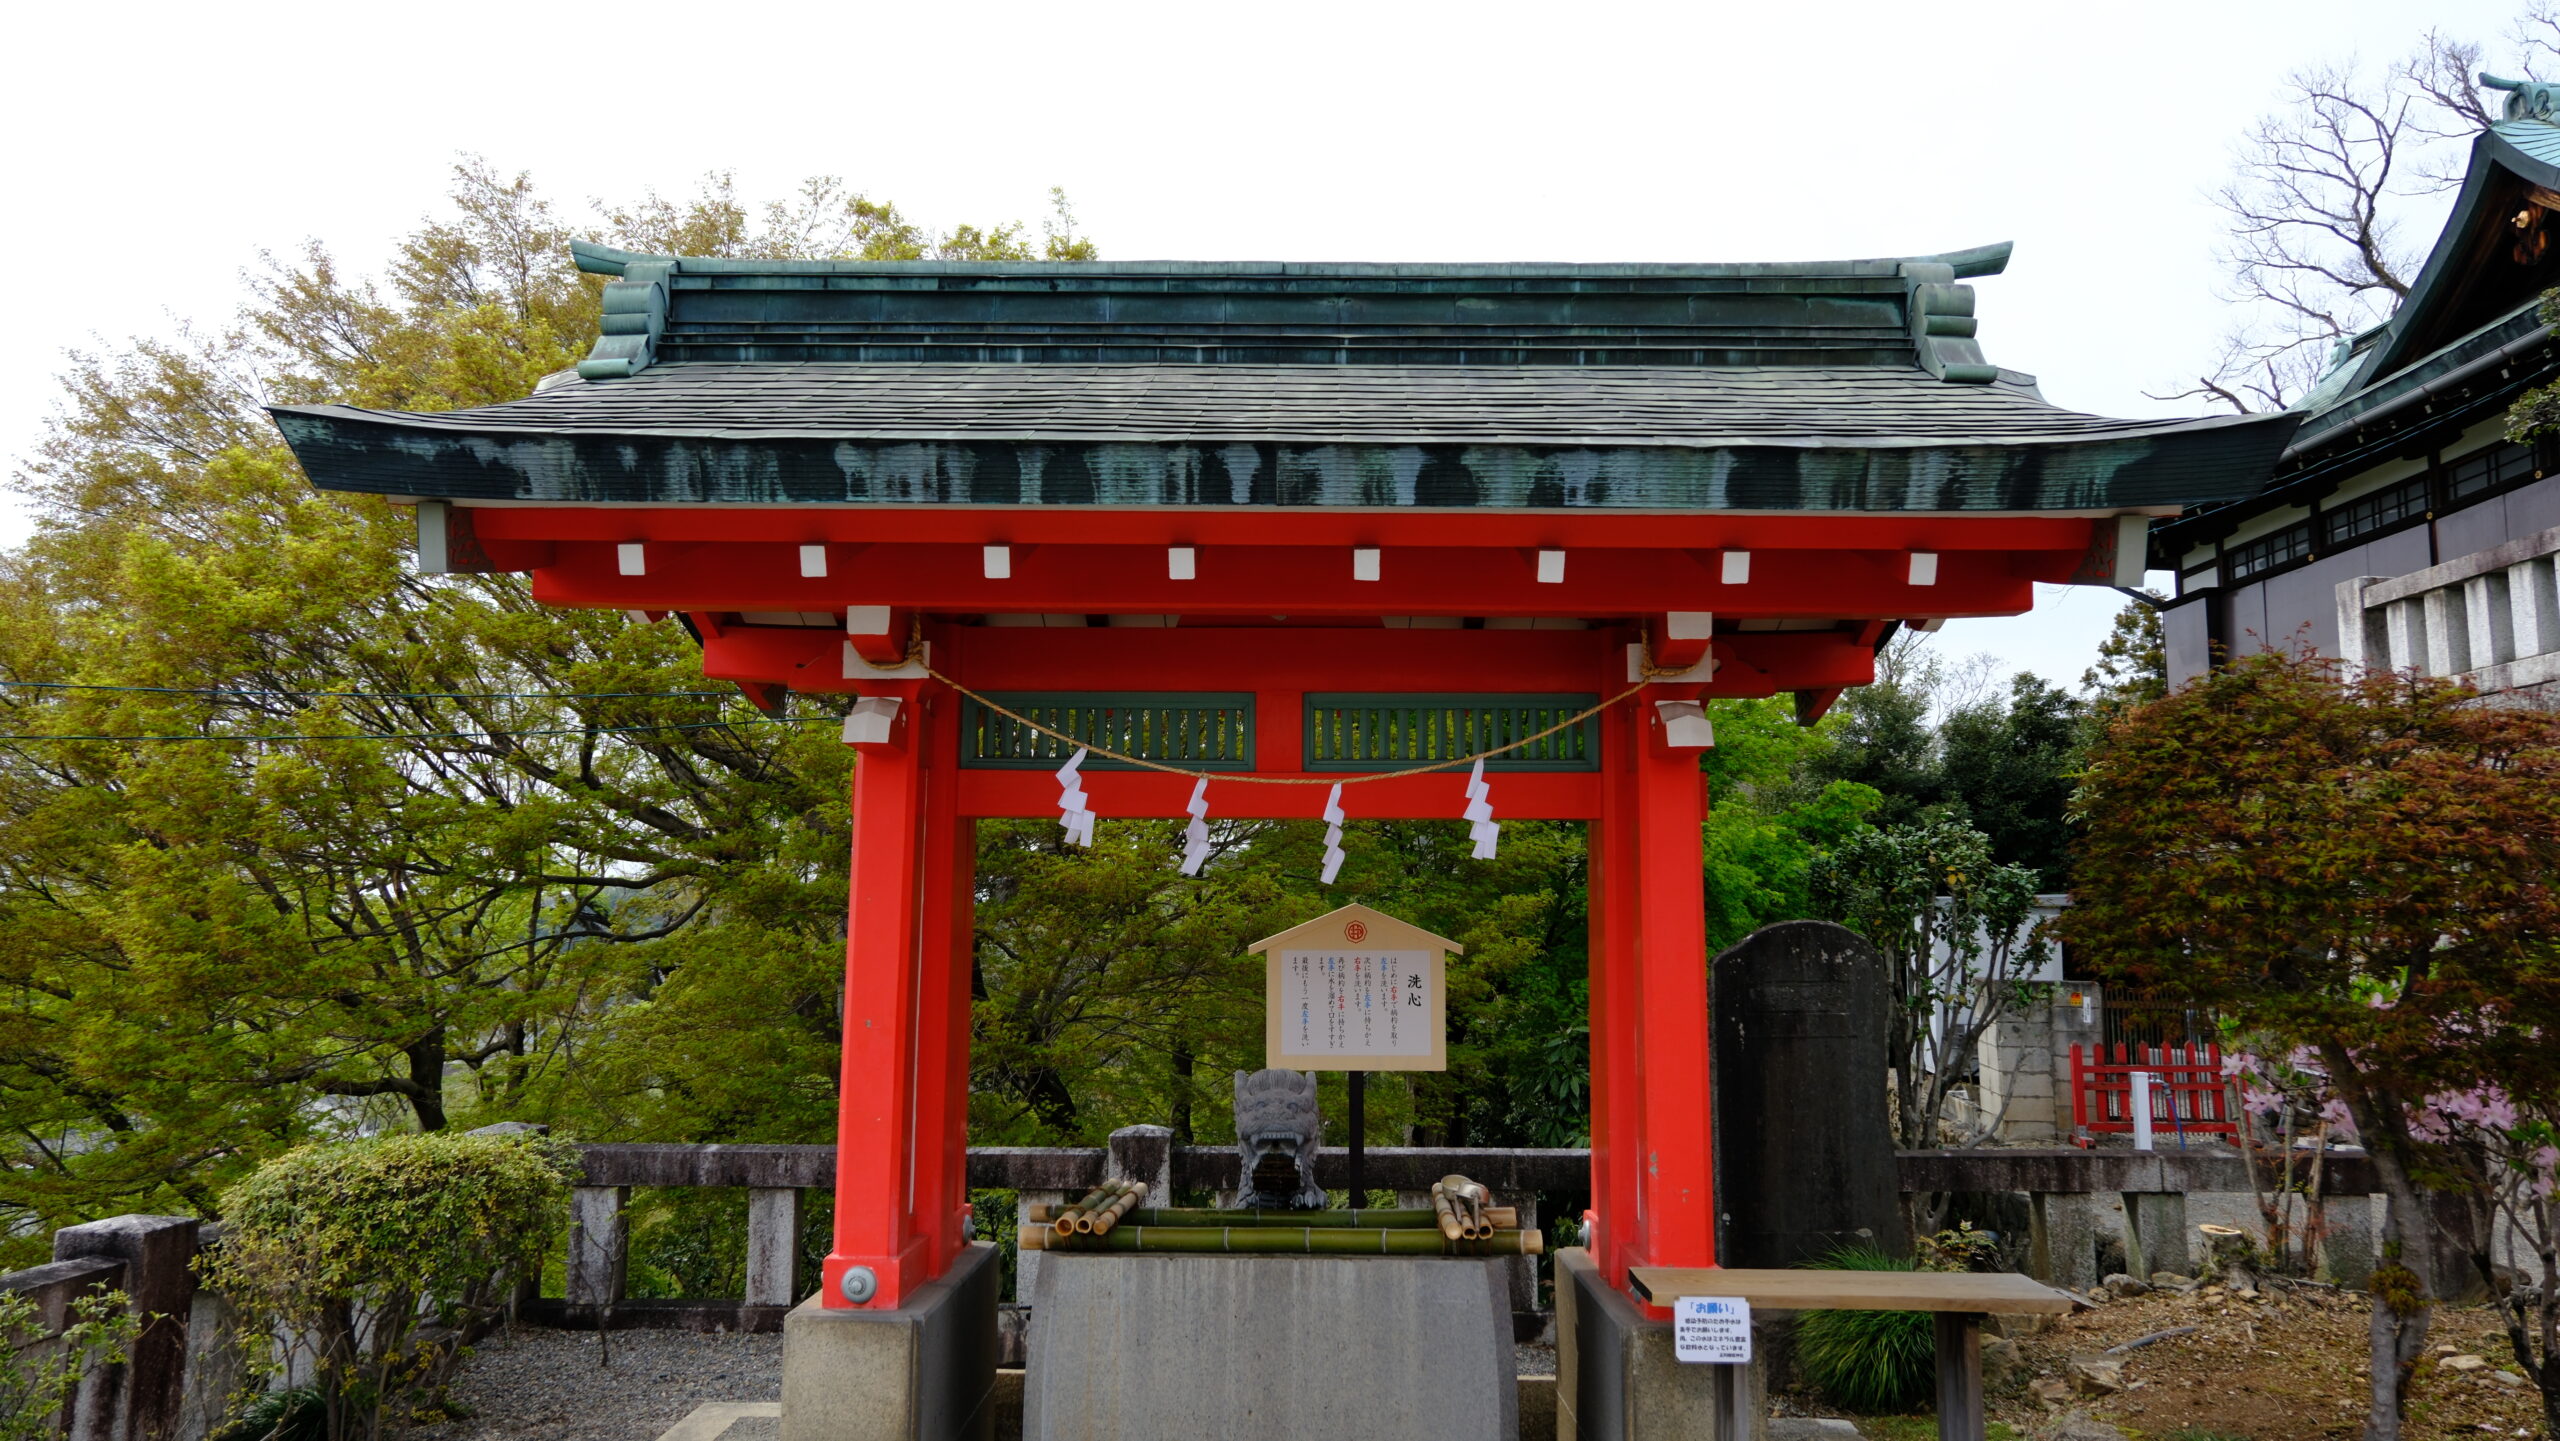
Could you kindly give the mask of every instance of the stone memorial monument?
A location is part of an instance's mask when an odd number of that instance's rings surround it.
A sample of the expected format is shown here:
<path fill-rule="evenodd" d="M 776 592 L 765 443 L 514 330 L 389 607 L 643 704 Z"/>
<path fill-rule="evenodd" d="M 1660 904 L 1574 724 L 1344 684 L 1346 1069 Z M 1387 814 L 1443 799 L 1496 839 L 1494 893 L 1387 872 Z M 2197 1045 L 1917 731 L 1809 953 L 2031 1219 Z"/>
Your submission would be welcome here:
<path fill-rule="evenodd" d="M 1711 973 L 1715 1173 L 1718 1179 L 1719 1262 L 1730 1267 L 1791 1267 L 1847 1243 L 1872 1242 L 1896 1251 L 1904 1250 L 1894 1149 L 1887 1113 L 1887 982 L 1881 957 L 1865 939 L 1841 926 L 1821 921 L 1789 921 L 1762 928 L 1714 958 Z"/>

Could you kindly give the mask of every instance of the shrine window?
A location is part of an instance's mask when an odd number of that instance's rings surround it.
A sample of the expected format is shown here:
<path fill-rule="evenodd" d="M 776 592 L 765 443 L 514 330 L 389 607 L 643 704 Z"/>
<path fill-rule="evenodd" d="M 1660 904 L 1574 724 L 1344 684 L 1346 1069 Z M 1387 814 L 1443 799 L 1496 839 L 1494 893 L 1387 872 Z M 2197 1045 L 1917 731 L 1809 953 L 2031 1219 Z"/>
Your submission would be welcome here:
<path fill-rule="evenodd" d="M 2535 447 L 2529 443 L 2501 442 L 2446 463 L 2444 467 L 2445 496 L 2448 504 L 2458 504 L 2539 476 Z"/>
<path fill-rule="evenodd" d="M 2393 486 L 2362 495 L 2326 513 L 2329 542 L 2333 547 L 2384 531 L 2425 513 L 2428 507 L 2428 484 L 2423 474 Z"/>
<path fill-rule="evenodd" d="M 2224 557 L 2230 583 L 2238 584 L 2309 557 L 2313 551 L 2313 532 L 2310 523 L 2304 522 L 2227 550 Z"/>

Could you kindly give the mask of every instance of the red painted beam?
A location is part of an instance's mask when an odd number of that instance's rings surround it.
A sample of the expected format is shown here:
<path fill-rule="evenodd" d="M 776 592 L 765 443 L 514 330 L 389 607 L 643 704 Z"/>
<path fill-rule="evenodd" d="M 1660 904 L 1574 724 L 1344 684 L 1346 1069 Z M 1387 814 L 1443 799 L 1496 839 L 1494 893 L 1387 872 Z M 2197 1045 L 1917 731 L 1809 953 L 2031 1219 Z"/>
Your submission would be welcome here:
<path fill-rule="evenodd" d="M 1933 585 L 1911 585 L 1909 557 L 1902 551 L 1784 551 L 1756 560 L 1747 583 L 1725 585 L 1715 569 L 1687 550 L 1621 550 L 1576 570 L 1561 585 L 1536 582 L 1534 555 L 1512 549 L 1388 548 L 1377 581 L 1356 580 L 1349 549 L 1249 546 L 1203 549 L 1196 580 L 1168 579 L 1163 553 L 1138 546 L 1013 546 L 1008 578 L 986 578 L 979 547 L 952 545 L 873 546 L 815 578 L 800 575 L 795 546 L 773 543 L 670 542 L 646 544 L 645 574 L 622 575 L 615 545 L 562 541 L 554 563 L 533 572 L 533 596 L 545 604 L 643 610 L 826 611 L 853 605 L 891 605 L 945 612 L 1075 613 L 1327 617 L 1398 615 L 1517 616 L 1639 616 L 1677 610 L 1750 618 L 1821 616 L 1885 619 L 2006 615 L 2029 609 L 2038 557 L 1967 551 L 1942 555 Z"/>
<path fill-rule="evenodd" d="M 477 535 L 487 541 L 725 541 L 774 543 L 1012 545 L 1480 547 L 1789 550 L 2057 551 L 2079 560 L 2091 542 L 2093 519 L 2071 515 L 1854 514 L 1436 510 L 1403 507 L 1392 510 L 956 508 L 687 506 L 509 506 L 467 508 Z"/>
<path fill-rule="evenodd" d="M 934 665 L 960 682 L 982 690 L 1181 691 L 1585 692 L 1596 669 L 1615 657 L 1620 677 L 1628 633 L 1611 630 L 1556 632 L 1347 629 L 1026 629 L 948 626 L 935 628 Z M 1783 633 L 1724 634 L 1714 642 L 1719 665 L 1713 682 L 1676 693 L 1748 698 L 1873 681 L 1873 650 L 1849 632 Z M 869 676 L 844 678 L 844 636 L 827 630 L 732 627 L 704 639 L 704 673 L 709 679 L 782 685 L 806 693 L 873 693 L 881 683 Z M 1267 742 L 1275 716 L 1265 714 L 1262 731 Z"/>

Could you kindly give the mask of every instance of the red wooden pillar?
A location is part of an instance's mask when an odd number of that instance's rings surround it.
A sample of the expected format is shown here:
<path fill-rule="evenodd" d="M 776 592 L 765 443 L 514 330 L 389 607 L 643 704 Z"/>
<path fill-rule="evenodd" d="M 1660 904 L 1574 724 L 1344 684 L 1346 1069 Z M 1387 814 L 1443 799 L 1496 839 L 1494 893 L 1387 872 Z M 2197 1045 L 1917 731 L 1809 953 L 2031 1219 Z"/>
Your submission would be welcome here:
<path fill-rule="evenodd" d="M 1623 1288 L 1626 1268 L 1643 1224 L 1638 1204 L 1642 1140 L 1642 1083 L 1635 1028 L 1640 1003 L 1636 923 L 1638 868 L 1632 828 L 1634 772 L 1616 758 L 1626 747 L 1626 728 L 1615 713 L 1603 712 L 1600 814 L 1588 827 L 1590 944 L 1589 975 L 1593 1211 L 1598 1222 L 1594 1258 L 1607 1282 Z"/>
<path fill-rule="evenodd" d="M 919 1024 L 915 1142 L 916 1154 L 915 1227 L 932 1245 L 931 1276 L 943 1273 L 968 1241 L 966 1162 L 968 1082 L 974 906 L 975 822 L 958 814 L 959 700 L 938 689 L 921 697 L 922 718 L 931 738 L 926 767 L 922 865 Z"/>
<path fill-rule="evenodd" d="M 1690 689 L 1651 691 L 1605 713 L 1602 814 L 1592 828 L 1592 1026 L 1594 1193 L 1600 1233 L 1597 1259 L 1609 1283 L 1623 1287 L 1629 1264 L 1712 1266 L 1715 1254 L 1702 837 L 1703 810 L 1697 751 L 1665 746 L 1655 701 L 1693 695 Z"/>
<path fill-rule="evenodd" d="M 927 682 L 890 681 L 864 687 L 866 697 L 896 698 L 901 704 L 886 740 L 859 744 L 852 803 L 852 844 L 833 1247 L 823 1271 L 822 1300 L 829 1307 L 889 1308 L 940 1272 L 956 1249 L 964 1179 L 965 1080 L 967 1007 L 965 963 L 954 968 L 955 950 L 965 955 L 967 929 L 956 914 L 967 898 L 967 881 L 953 778 L 956 707 Z"/>

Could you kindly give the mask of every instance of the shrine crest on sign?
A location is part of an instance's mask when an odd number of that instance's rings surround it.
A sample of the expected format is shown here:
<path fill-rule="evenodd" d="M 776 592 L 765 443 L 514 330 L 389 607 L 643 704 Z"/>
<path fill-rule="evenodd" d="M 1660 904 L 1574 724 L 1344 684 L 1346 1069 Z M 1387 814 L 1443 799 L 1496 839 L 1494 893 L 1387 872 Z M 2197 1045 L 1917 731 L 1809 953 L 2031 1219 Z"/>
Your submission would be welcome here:
<path fill-rule="evenodd" d="M 1445 957 L 1464 953 L 1461 945 L 1356 903 L 1269 937 L 1249 948 L 1266 959 L 1266 1067 L 1340 1071 L 1441 1071 L 1446 1069 Z"/>

